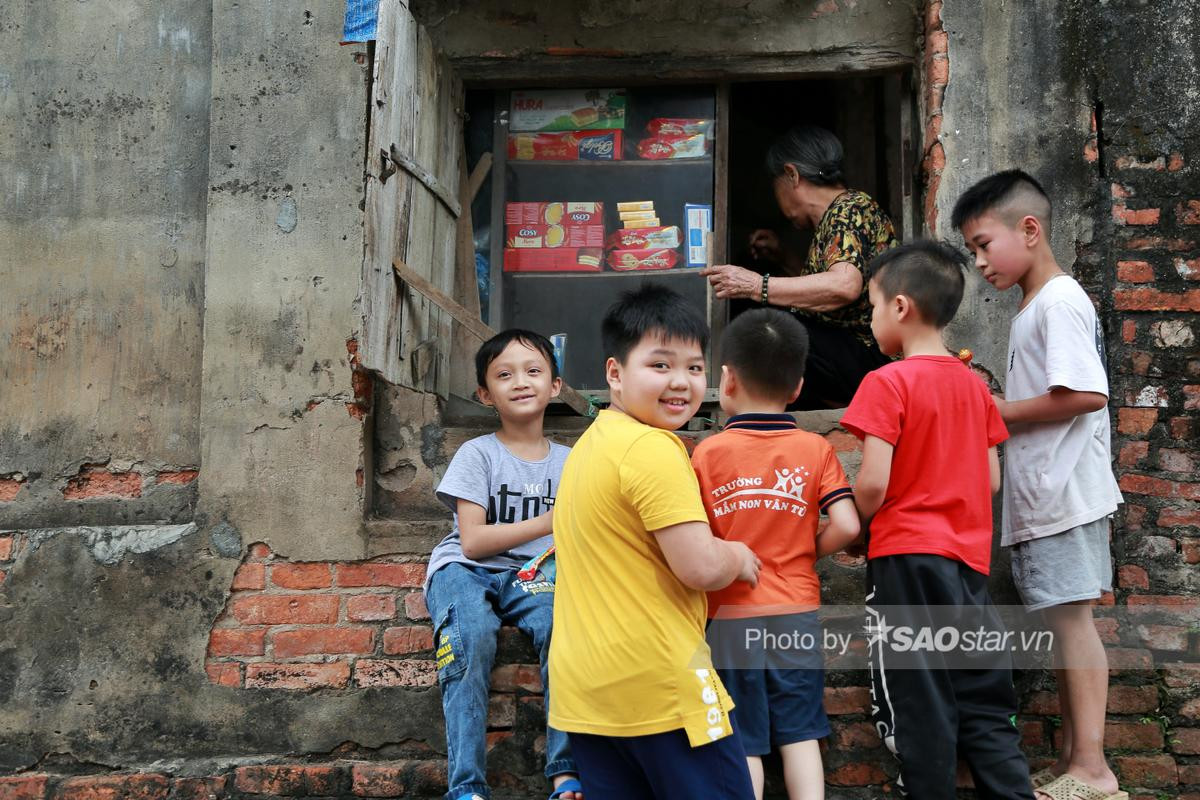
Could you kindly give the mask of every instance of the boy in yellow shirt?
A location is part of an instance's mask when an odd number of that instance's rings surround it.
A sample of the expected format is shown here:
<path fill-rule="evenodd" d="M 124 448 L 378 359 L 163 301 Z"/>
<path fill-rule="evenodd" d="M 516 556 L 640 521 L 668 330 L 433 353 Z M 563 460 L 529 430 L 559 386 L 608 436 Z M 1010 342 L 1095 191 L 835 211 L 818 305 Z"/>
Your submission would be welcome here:
<path fill-rule="evenodd" d="M 705 639 L 706 591 L 720 589 L 739 579 L 755 585 L 761 564 L 745 544 L 714 538 L 686 449 L 675 434 L 698 410 L 706 386 L 704 353 L 708 332 L 703 319 L 680 295 L 664 287 L 649 284 L 625 295 L 608 310 L 601 328 L 611 402 L 575 445 L 564 466 L 555 511 L 557 582 L 550 660 L 550 724 L 567 732 L 588 800 L 696 797 L 751 800 L 754 796 L 742 746 L 733 729 L 730 714 L 732 704 L 715 671 Z"/>

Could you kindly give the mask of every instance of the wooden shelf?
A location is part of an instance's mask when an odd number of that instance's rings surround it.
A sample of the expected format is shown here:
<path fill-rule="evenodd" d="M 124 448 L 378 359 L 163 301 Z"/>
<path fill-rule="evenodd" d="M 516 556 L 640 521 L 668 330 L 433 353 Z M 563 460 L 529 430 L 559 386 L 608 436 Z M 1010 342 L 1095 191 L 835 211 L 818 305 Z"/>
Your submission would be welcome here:
<path fill-rule="evenodd" d="M 598 278 L 620 276 L 658 276 L 684 274 L 699 275 L 701 268 L 671 268 L 659 270 L 614 270 L 608 269 L 601 271 L 531 271 L 505 272 L 504 276 L 516 278 L 545 277 Z"/>

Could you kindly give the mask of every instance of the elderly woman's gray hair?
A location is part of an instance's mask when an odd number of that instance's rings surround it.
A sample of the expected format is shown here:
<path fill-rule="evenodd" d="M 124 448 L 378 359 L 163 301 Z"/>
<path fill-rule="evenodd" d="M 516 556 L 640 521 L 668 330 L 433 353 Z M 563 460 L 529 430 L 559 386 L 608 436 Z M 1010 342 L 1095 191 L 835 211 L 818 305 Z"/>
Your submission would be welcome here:
<path fill-rule="evenodd" d="M 766 156 L 766 168 L 771 176 L 780 177 L 786 174 L 785 168 L 790 163 L 800 176 L 818 186 L 843 185 L 843 146 L 835 135 L 826 129 L 812 125 L 798 125 L 772 142 Z"/>

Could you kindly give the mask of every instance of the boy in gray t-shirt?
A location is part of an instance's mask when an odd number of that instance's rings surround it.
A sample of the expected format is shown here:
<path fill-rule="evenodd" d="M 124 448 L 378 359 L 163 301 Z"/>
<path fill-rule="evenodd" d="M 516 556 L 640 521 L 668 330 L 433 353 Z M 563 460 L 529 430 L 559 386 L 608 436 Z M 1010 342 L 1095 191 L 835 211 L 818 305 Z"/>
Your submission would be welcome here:
<path fill-rule="evenodd" d="M 457 451 L 435 493 L 454 513 L 454 529 L 433 549 L 427 571 L 426 598 L 433 621 L 438 675 L 446 726 L 449 784 L 446 800 L 466 800 L 489 795 L 486 779 L 486 708 L 500 625 L 515 625 L 532 639 L 538 653 L 549 708 L 547 664 L 552 620 L 555 575 L 551 535 L 554 502 L 560 475 L 570 448 L 547 441 L 542 430 L 545 408 L 562 387 L 550 342 L 540 334 L 515 329 L 503 331 L 484 343 L 475 357 L 479 399 L 498 410 L 500 431 L 470 440 Z M 564 733 L 547 727 L 545 774 L 555 783 L 551 798 L 582 800 L 582 791 Z"/>
<path fill-rule="evenodd" d="M 1011 548 L 1013 580 L 1028 611 L 1040 610 L 1052 632 L 1056 678 L 1062 710 L 1062 744 L 1057 762 L 1032 776 L 1037 799 L 1086 797 L 1125 800 L 1103 751 L 1108 677 L 1107 655 L 1094 623 L 1092 605 L 1113 587 L 1108 518 L 1122 500 L 1111 466 L 1107 379 L 1103 361 L 1103 338 L 1092 303 L 1081 287 L 1060 268 L 1050 247 L 1051 202 L 1040 185 L 1027 173 L 1012 170 L 989 176 L 971 187 L 957 202 L 952 216 L 986 281 L 1000 291 L 1019 286 L 1023 297 L 1010 331 L 1005 394 L 995 403 L 1011 434 L 1005 454 L 1002 544 Z"/>

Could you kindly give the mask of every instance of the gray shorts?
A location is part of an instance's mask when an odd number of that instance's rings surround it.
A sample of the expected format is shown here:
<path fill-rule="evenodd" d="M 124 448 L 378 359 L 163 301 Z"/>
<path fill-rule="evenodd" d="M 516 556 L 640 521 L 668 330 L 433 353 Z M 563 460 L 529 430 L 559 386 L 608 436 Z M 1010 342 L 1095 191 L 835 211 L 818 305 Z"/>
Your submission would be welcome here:
<path fill-rule="evenodd" d="M 1052 535 L 1016 544 L 1011 547 L 1011 566 L 1015 585 L 1028 611 L 1034 611 L 1057 605 L 1098 598 L 1104 593 L 1112 591 L 1112 567 L 1109 536 L 1109 517 L 1102 518 Z"/>

